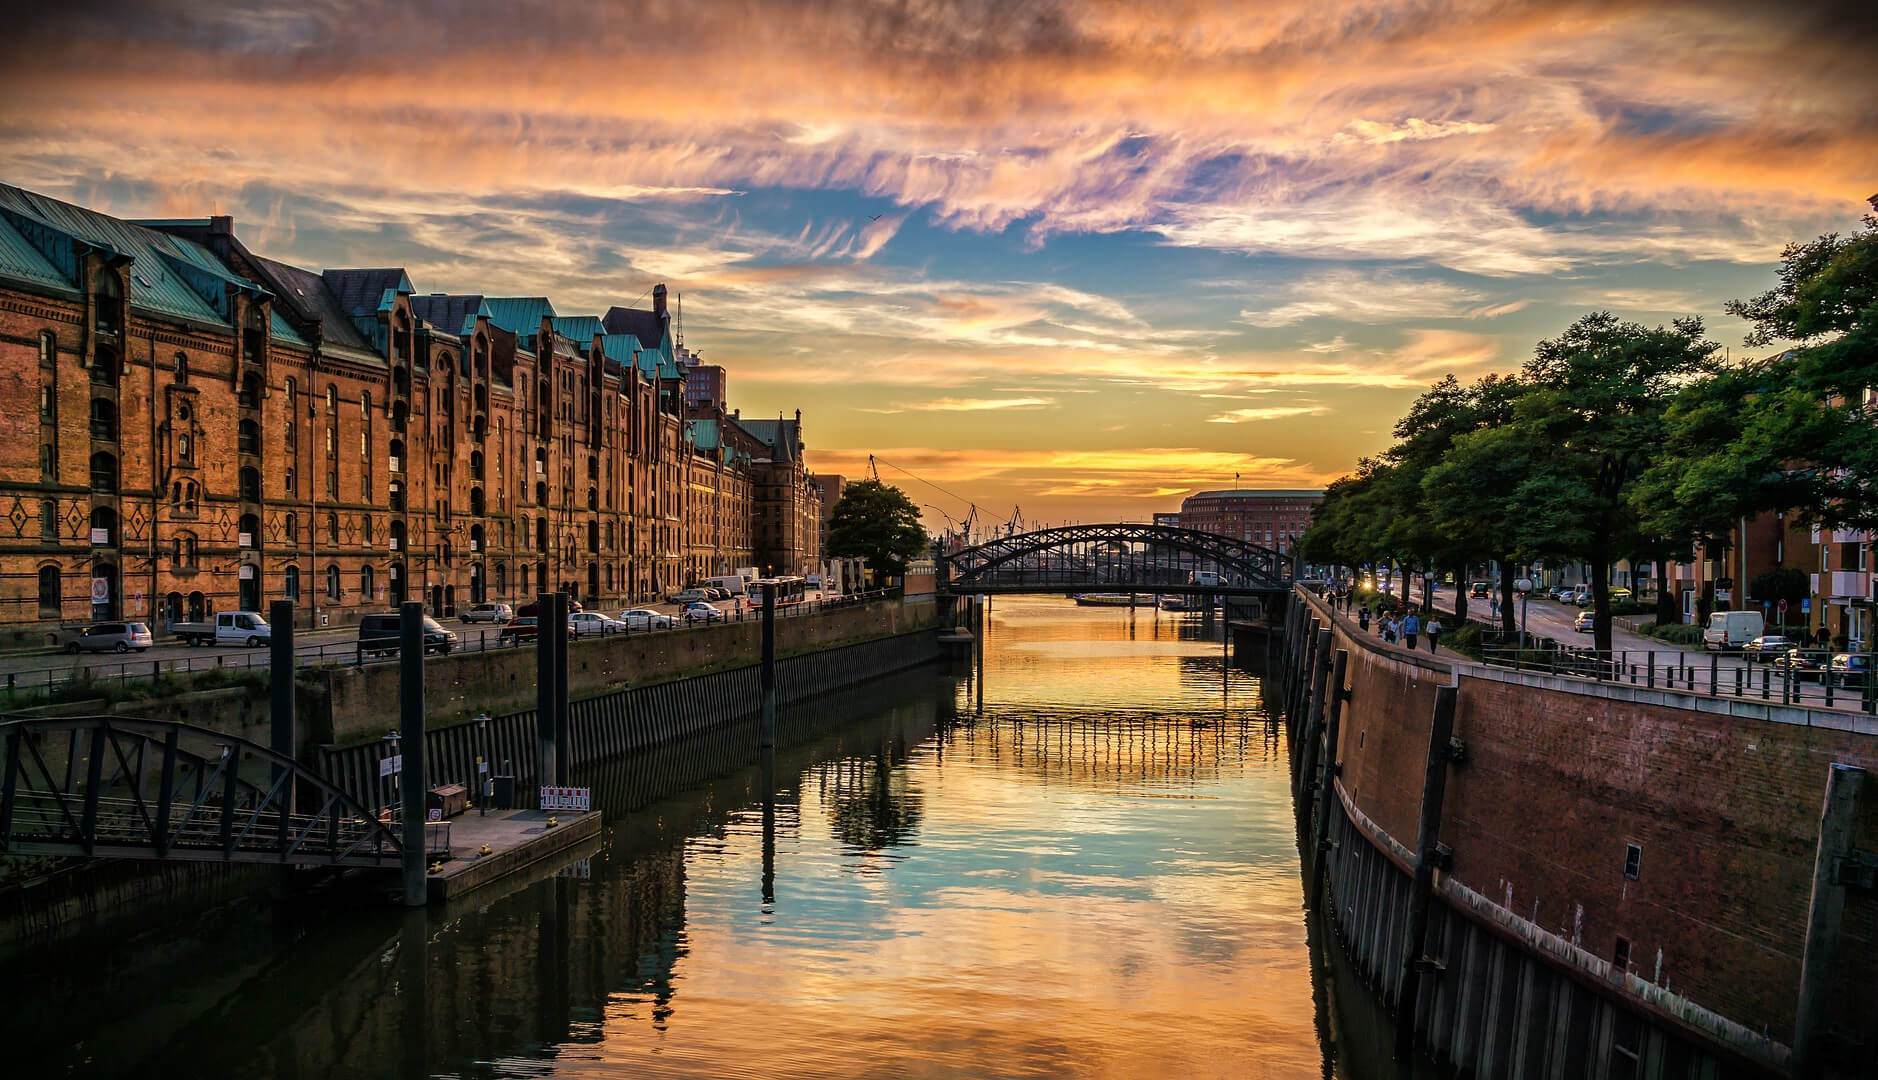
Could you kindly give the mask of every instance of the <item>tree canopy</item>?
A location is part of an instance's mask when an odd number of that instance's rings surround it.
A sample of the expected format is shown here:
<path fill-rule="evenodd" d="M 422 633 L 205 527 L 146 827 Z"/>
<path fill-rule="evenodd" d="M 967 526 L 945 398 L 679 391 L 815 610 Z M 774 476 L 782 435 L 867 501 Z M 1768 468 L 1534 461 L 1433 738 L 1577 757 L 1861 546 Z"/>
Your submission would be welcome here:
<path fill-rule="evenodd" d="M 907 561 L 928 549 L 929 540 L 915 503 L 900 489 L 875 479 L 869 479 L 846 484 L 833 510 L 829 529 L 828 554 L 838 557 L 864 557 L 875 575 L 896 575 L 905 573 Z"/>

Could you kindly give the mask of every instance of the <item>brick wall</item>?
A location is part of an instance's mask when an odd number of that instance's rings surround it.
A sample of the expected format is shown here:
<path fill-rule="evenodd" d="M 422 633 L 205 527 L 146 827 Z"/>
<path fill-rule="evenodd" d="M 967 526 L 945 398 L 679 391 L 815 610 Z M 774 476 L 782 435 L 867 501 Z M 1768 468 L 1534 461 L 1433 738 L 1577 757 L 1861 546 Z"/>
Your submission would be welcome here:
<path fill-rule="evenodd" d="M 1604 687 L 1574 693 L 1564 680 L 1475 677 L 1474 668 L 1391 647 L 1340 622 L 1336 647 L 1351 649 L 1350 694 L 1339 742 L 1344 784 L 1358 807 L 1399 841 L 1414 847 L 1434 690 L 1461 670 L 1454 732 L 1465 740 L 1466 760 L 1450 770 L 1440 839 L 1453 849 L 1453 877 L 1512 911 L 1608 960 L 1620 936 L 1628 940 L 1633 971 L 1731 1019 L 1785 1041 L 1791 1038 L 1821 807 L 1829 765 L 1843 761 L 1878 772 L 1878 726 L 1824 711 L 1751 706 L 1766 715 L 1728 715 L 1680 706 L 1677 695 Z M 1868 894 L 1850 897 L 1835 980 L 1845 991 L 1835 999 L 1849 1008 L 1878 977 L 1878 906 Z M 1878 777 L 1868 781 L 1858 848 L 1878 851 Z M 1625 874 L 1626 844 L 1642 848 L 1636 879 Z"/>

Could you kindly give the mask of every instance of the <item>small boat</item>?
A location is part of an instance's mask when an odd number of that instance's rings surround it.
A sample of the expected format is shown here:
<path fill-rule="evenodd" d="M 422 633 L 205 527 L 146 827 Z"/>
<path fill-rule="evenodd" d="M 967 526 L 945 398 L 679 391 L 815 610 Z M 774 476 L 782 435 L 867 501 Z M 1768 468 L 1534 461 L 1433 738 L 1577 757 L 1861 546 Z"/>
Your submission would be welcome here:
<path fill-rule="evenodd" d="M 1082 606 L 1134 606 L 1134 601 L 1131 594 L 1099 593 L 1081 594 L 1074 597 L 1075 602 Z"/>

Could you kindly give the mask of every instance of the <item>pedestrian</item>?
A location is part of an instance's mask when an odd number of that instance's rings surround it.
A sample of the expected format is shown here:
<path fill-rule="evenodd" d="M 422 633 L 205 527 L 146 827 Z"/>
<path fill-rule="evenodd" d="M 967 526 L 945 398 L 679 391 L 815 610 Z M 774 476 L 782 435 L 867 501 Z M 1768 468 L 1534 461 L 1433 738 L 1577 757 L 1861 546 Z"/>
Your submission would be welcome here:
<path fill-rule="evenodd" d="M 1426 629 L 1429 639 L 1431 653 L 1438 652 L 1438 639 L 1443 629 L 1438 616 L 1432 616 L 1427 624 Z"/>
<path fill-rule="evenodd" d="M 1384 614 L 1380 621 L 1380 629 L 1383 639 L 1386 643 L 1394 643 L 1396 639 L 1396 624 L 1394 618 L 1388 614 Z"/>
<path fill-rule="evenodd" d="M 1368 632 L 1370 623 L 1370 610 L 1366 605 L 1359 609 L 1358 615 L 1359 627 L 1361 631 Z"/>
<path fill-rule="evenodd" d="M 1417 647 L 1417 640 L 1421 627 L 1419 616 L 1411 609 L 1402 621 L 1401 632 L 1404 643 L 1408 649 L 1412 650 Z"/>

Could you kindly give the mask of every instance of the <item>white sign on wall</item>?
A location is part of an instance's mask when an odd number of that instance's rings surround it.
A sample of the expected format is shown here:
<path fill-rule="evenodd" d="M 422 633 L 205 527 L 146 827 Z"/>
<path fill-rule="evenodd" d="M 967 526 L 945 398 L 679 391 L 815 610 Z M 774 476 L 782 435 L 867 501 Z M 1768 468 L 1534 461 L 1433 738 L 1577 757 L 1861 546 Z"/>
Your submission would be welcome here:
<path fill-rule="evenodd" d="M 591 807 L 591 789 L 586 787 L 573 787 L 541 786 L 539 798 L 539 809 L 544 810 L 571 811 L 588 811 Z"/>
<path fill-rule="evenodd" d="M 379 777 L 384 778 L 402 771 L 402 755 L 394 755 L 381 759 L 379 766 Z"/>

